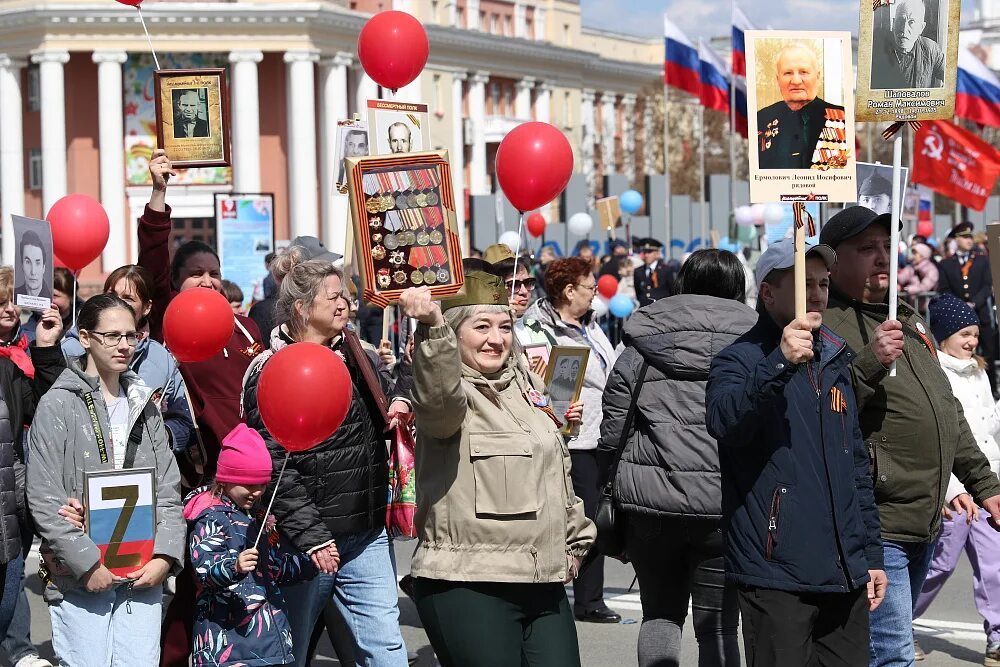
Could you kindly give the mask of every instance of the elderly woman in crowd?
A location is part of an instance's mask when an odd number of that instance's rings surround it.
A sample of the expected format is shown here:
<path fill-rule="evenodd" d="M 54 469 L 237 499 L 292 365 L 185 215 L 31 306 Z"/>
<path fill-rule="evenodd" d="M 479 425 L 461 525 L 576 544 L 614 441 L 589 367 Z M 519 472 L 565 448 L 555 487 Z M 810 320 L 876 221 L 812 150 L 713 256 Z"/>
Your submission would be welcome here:
<path fill-rule="evenodd" d="M 584 515 L 582 502 L 574 495 L 569 474 L 570 456 L 556 422 L 579 423 L 583 408 L 578 401 L 563 415 L 553 415 L 539 378 L 528 373 L 515 350 L 512 316 L 503 282 L 495 275 L 474 271 L 466 275 L 465 293 L 436 304 L 427 288 L 406 290 L 399 301 L 405 315 L 419 320 L 413 360 L 413 405 L 419 425 L 416 458 L 419 542 L 411 565 L 418 613 L 442 667 L 526 665 L 530 667 L 579 667 L 578 638 L 563 584 L 574 577 L 595 536 L 594 526 Z"/>
<path fill-rule="evenodd" d="M 932 249 L 926 243 L 914 243 L 910 249 L 909 265 L 899 269 L 899 285 L 900 291 L 911 297 L 915 297 L 923 293 L 932 292 L 937 289 L 939 274 L 938 269 L 932 259 Z"/>

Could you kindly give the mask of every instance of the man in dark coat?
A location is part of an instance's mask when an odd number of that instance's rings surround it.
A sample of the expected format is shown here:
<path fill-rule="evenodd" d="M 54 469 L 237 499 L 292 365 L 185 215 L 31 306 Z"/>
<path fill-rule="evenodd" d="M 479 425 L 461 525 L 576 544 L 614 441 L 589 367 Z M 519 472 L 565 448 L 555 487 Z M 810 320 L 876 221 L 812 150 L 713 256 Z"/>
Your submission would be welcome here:
<path fill-rule="evenodd" d="M 675 291 L 675 272 L 662 258 L 663 243 L 651 238 L 647 238 L 640 241 L 638 251 L 644 265 L 635 269 L 633 274 L 635 291 L 641 308 L 657 300 L 671 296 Z"/>
<path fill-rule="evenodd" d="M 183 89 L 175 92 L 176 106 L 174 114 L 174 138 L 203 138 L 209 136 L 209 128 L 207 119 L 202 117 L 200 111 L 207 113 L 207 109 L 200 109 L 203 105 L 199 96 L 197 89 Z"/>

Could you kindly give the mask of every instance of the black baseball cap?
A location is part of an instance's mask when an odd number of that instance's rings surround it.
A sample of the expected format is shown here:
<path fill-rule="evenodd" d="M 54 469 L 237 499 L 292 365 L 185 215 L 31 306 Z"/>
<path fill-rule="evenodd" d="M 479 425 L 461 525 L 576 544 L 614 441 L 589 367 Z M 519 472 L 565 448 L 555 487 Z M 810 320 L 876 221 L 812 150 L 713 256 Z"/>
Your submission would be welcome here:
<path fill-rule="evenodd" d="M 828 245 L 835 249 L 840 243 L 861 233 L 873 224 L 883 225 L 887 230 L 891 230 L 891 214 L 877 214 L 866 207 L 860 206 L 851 206 L 834 215 L 822 228 L 820 236 L 820 243 Z"/>

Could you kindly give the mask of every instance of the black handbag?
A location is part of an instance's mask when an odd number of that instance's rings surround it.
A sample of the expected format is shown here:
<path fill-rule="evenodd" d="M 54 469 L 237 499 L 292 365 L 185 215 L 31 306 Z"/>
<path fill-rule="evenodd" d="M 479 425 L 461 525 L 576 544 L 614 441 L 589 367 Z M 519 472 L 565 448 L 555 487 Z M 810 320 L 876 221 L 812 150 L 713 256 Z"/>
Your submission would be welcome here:
<path fill-rule="evenodd" d="M 613 497 L 614 483 L 618 466 L 631 433 L 631 429 L 638 399 L 649 364 L 644 361 L 639 372 L 622 429 L 617 449 L 609 470 L 608 481 L 602 489 L 595 518 L 597 533 L 595 545 L 596 551 L 624 562 L 628 561 L 625 551 L 625 514 L 616 510 Z"/>

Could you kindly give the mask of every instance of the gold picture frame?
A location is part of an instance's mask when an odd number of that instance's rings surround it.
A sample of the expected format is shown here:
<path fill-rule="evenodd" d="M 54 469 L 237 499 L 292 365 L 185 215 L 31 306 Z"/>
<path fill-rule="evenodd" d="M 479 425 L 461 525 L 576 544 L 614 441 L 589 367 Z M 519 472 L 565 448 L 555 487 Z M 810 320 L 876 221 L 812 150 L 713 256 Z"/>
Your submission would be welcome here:
<path fill-rule="evenodd" d="M 580 346 L 566 346 L 554 345 L 550 350 L 544 380 L 553 413 L 561 421 L 565 421 L 564 414 L 572 403 L 578 401 L 581 395 L 591 348 Z M 563 434 L 570 435 L 572 428 L 566 421 L 560 430 Z"/>
<path fill-rule="evenodd" d="M 231 166 L 231 149 L 229 131 L 229 97 L 225 68 L 200 69 L 161 70 L 154 72 L 157 145 L 166 152 L 175 168 Z"/>

